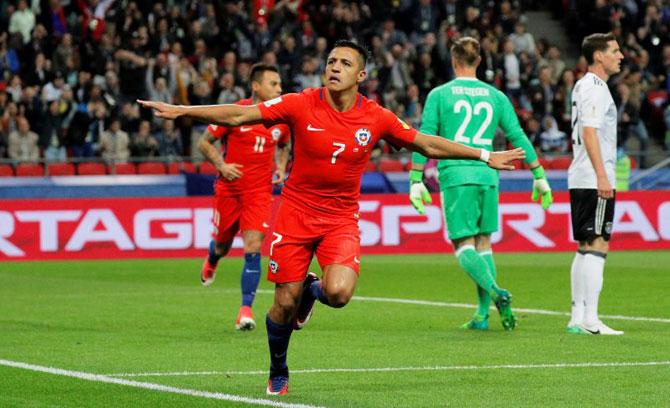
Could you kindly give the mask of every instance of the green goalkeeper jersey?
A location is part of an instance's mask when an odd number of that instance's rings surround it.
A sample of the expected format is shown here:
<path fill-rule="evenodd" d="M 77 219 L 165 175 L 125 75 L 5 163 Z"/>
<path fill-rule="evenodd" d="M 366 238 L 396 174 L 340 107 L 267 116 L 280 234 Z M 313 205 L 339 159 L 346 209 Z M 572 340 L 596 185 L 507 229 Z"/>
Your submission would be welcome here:
<path fill-rule="evenodd" d="M 429 93 L 423 110 L 421 132 L 430 135 L 436 135 L 475 148 L 482 148 L 492 151 L 495 133 L 498 126 L 502 129 L 513 146 L 523 148 L 526 154 L 525 163 L 530 163 L 537 159 L 537 155 L 520 125 L 513 107 L 507 96 L 489 84 L 470 77 L 460 77 L 434 89 Z M 438 168 L 441 188 L 467 184 L 486 185 L 498 185 L 498 171 L 490 168 L 484 162 L 472 160 L 458 160 L 447 159 L 439 161 Z M 425 164 L 428 159 L 415 151 L 412 156 L 412 163 Z"/>

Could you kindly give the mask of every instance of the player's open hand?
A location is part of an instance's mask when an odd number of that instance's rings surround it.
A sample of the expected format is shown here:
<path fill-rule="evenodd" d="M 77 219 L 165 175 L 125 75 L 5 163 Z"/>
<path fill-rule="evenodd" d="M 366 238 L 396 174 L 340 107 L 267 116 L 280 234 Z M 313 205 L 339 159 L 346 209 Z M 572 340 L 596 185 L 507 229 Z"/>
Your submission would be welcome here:
<path fill-rule="evenodd" d="M 496 152 L 491 152 L 490 157 L 488 163 L 487 163 L 489 167 L 500 170 L 514 170 L 515 168 L 513 162 L 517 160 L 521 160 L 525 158 L 525 151 L 521 148 L 516 148 L 516 149 L 504 151 Z"/>
<path fill-rule="evenodd" d="M 410 193 L 409 197 L 412 205 L 417 211 L 420 214 L 425 214 L 425 209 L 424 204 L 432 204 L 432 199 L 430 194 L 423 182 L 416 182 L 410 184 Z"/>
<path fill-rule="evenodd" d="M 237 163 L 223 163 L 218 169 L 220 173 L 223 178 L 229 181 L 233 181 L 239 178 L 243 175 L 242 171 L 240 169 L 244 166 Z"/>
<path fill-rule="evenodd" d="M 154 111 L 154 115 L 161 118 L 174 120 L 183 114 L 182 108 L 180 106 L 168 104 L 163 102 L 140 100 L 136 101 L 143 107 L 155 110 Z"/>

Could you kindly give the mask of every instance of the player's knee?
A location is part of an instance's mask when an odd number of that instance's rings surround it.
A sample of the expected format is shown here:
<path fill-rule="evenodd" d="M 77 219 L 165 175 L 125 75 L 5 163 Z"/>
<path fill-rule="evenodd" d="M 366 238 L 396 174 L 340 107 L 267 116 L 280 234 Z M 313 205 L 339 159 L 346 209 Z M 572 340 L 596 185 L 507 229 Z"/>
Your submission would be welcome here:
<path fill-rule="evenodd" d="M 256 253 L 260 252 L 262 243 L 261 239 L 251 239 L 244 242 L 244 252 L 247 253 Z"/>
<path fill-rule="evenodd" d="M 345 306 L 350 300 L 353 295 L 353 289 L 342 286 L 338 286 L 332 287 L 324 288 L 324 293 L 328 300 L 329 306 L 336 308 L 341 308 Z"/>

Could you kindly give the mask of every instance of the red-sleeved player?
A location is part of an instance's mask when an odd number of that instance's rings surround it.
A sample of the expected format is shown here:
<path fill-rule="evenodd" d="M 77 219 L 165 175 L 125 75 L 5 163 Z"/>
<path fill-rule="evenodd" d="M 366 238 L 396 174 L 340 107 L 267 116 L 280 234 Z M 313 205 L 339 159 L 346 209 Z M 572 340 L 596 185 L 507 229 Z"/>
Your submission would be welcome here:
<path fill-rule="evenodd" d="M 139 101 L 143 106 L 155 109 L 157 116 L 172 119 L 182 116 L 229 126 L 263 122 L 267 125 L 284 122 L 290 125 L 293 133 L 293 167 L 285 185 L 272 239 L 268 278 L 276 283 L 274 302 L 266 317 L 271 363 L 267 394 L 282 395 L 288 393 L 288 368 L 286 364 L 286 354 L 292 330 L 303 327 L 309 317 L 315 300 L 335 308 L 343 307 L 351 299 L 358 277 L 360 262 L 360 240 L 358 226 L 358 203 L 360 181 L 374 142 L 380 138 L 430 157 L 439 158 L 483 160 L 495 169 L 513 169 L 511 162 L 525 157 L 522 149 L 491 153 L 418 132 L 401 121 L 392 113 L 360 95 L 357 86 L 366 79 L 365 64 L 368 53 L 366 49 L 352 41 L 338 41 L 327 57 L 324 88 L 307 90 L 300 94 L 288 94 L 255 106 L 218 105 L 214 106 L 175 106 L 159 102 Z M 315 253 L 322 269 L 322 280 L 307 272 L 307 266 Z"/>
<path fill-rule="evenodd" d="M 198 147 L 208 160 L 214 164 L 219 172 L 215 185 L 213 217 L 214 231 L 208 254 L 201 269 L 201 283 L 206 286 L 214 282 L 218 260 L 228 253 L 238 231 L 242 232 L 245 262 L 241 274 L 242 303 L 235 324 L 237 330 L 253 330 L 256 324 L 251 308 L 260 279 L 260 249 L 269 223 L 272 198 L 272 184 L 282 183 L 285 177 L 285 170 L 289 152 L 288 145 L 290 134 L 288 126 L 284 124 L 267 127 L 261 124 L 232 127 L 209 125 L 199 143 Z M 252 97 L 236 103 L 242 106 L 255 104 L 278 97 L 281 93 L 281 81 L 276 67 L 256 63 L 250 72 Z M 213 144 L 217 140 L 221 140 L 223 155 Z M 273 164 L 276 156 L 276 161 L 273 181 Z M 275 156 L 276 146 L 279 150 Z"/>

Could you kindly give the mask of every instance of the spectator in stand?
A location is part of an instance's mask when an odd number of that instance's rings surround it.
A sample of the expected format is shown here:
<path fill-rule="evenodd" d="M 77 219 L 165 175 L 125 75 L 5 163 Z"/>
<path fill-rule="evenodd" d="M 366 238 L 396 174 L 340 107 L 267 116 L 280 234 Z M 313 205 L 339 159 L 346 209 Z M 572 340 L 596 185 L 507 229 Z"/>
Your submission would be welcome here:
<path fill-rule="evenodd" d="M 515 25 L 514 33 L 512 33 L 509 37 L 514 45 L 514 52 L 516 53 L 527 52 L 530 56 L 535 55 L 535 42 L 532 34 L 527 32 L 525 23 L 518 21 Z"/>
<path fill-rule="evenodd" d="M 72 59 L 75 53 L 75 49 L 73 46 L 73 39 L 71 34 L 67 33 L 63 35 L 63 36 L 59 44 L 56 48 L 53 54 L 52 59 L 52 63 L 54 71 L 59 72 L 64 72 L 67 68 L 67 60 Z"/>
<path fill-rule="evenodd" d="M 661 63 L 659 64 L 659 68 L 657 68 L 657 73 L 660 85 L 660 89 L 664 89 L 666 92 L 670 93 L 670 43 L 663 47 Z M 670 127 L 667 128 L 670 130 Z"/>
<path fill-rule="evenodd" d="M 102 158 L 108 161 L 121 162 L 126 162 L 130 156 L 129 143 L 129 134 L 121 129 L 121 122 L 119 118 L 113 118 L 108 129 L 102 135 L 100 141 L 100 149 Z"/>
<path fill-rule="evenodd" d="M 147 93 L 152 100 L 156 100 L 171 104 L 173 100 L 173 95 L 176 88 L 176 76 L 173 67 L 170 68 L 165 77 L 161 76 L 154 79 L 155 68 L 156 60 L 151 57 L 148 61 L 146 72 L 146 79 L 145 77 Z"/>
<path fill-rule="evenodd" d="M 386 50 L 390 50 L 394 45 L 403 45 L 407 43 L 407 38 L 406 34 L 402 31 L 396 29 L 395 22 L 392 17 L 388 17 L 383 23 L 381 28 L 377 34 L 382 41 L 383 45 Z"/>
<path fill-rule="evenodd" d="M 63 118 L 60 111 L 60 106 L 58 101 L 54 100 L 48 104 L 48 110 L 44 121 L 44 125 L 39 135 L 38 145 L 43 152 L 45 161 L 64 162 L 67 158 L 67 154 L 65 146 L 63 127 Z"/>
<path fill-rule="evenodd" d="M 17 7 L 10 17 L 8 31 L 10 34 L 17 33 L 22 34 L 23 42 L 25 44 L 29 42 L 31 38 L 31 32 L 35 26 L 36 20 L 35 15 L 31 9 L 29 8 L 26 0 L 19 0 L 17 3 Z"/>
<path fill-rule="evenodd" d="M 540 145 L 540 135 L 542 132 L 542 130 L 540 122 L 532 116 L 531 116 L 524 121 L 525 125 L 525 131 L 530 141 L 533 145 L 537 153 L 541 152 Z"/>
<path fill-rule="evenodd" d="M 232 73 L 224 73 L 221 77 L 219 84 L 221 88 L 221 90 L 217 99 L 217 103 L 222 104 L 233 103 L 241 99 L 245 99 L 245 91 L 240 87 L 235 85 L 234 78 Z"/>
<path fill-rule="evenodd" d="M 438 23 L 438 11 L 436 6 L 432 0 L 419 0 L 413 5 L 412 16 L 412 24 L 413 30 L 410 36 L 411 40 L 415 45 L 419 44 L 426 33 L 432 33 L 436 32 Z"/>
<path fill-rule="evenodd" d="M 477 68 L 477 78 L 490 84 L 495 84 L 499 81 L 502 74 L 502 63 L 499 55 L 496 51 L 498 44 L 494 37 L 486 35 L 481 40 L 481 45 L 482 61 Z"/>
<path fill-rule="evenodd" d="M 542 153 L 564 154 L 568 152 L 569 147 L 567 134 L 564 132 L 559 130 L 555 119 L 550 115 L 548 115 L 543 118 L 542 122 L 544 131 L 539 134 L 539 146 Z"/>
<path fill-rule="evenodd" d="M 94 157 L 95 152 L 94 145 L 95 141 L 91 140 L 89 130 L 90 127 L 93 122 L 93 117 L 95 104 L 79 103 L 74 111 L 71 119 L 69 122 L 67 140 L 73 156 L 79 158 L 87 158 Z"/>
<path fill-rule="evenodd" d="M 163 157 L 179 158 L 184 155 L 182 140 L 179 131 L 175 129 L 174 122 L 166 119 L 163 123 L 161 131 L 155 134 L 155 138 L 159 145 L 159 155 Z"/>
<path fill-rule="evenodd" d="M 508 38 L 503 45 L 503 68 L 505 83 L 505 91 L 507 95 L 512 101 L 514 104 L 518 104 L 522 93 L 520 80 L 521 70 L 520 62 L 514 51 L 514 44 L 511 39 Z"/>
<path fill-rule="evenodd" d="M 303 57 L 301 71 L 293 80 L 294 86 L 295 84 L 294 91 L 299 92 L 304 89 L 309 88 L 317 88 L 321 86 L 321 81 L 320 77 L 316 71 L 318 66 L 314 58 L 310 56 Z"/>
<path fill-rule="evenodd" d="M 35 161 L 39 160 L 40 153 L 38 145 L 38 135 L 30 130 L 30 125 L 28 121 L 25 117 L 17 117 L 17 124 L 18 128 L 9 134 L 8 143 L 8 154 L 9 158 L 15 160 L 23 162 L 28 161 Z"/>
<path fill-rule="evenodd" d="M 156 139 L 151 135 L 151 122 L 144 120 L 140 122 L 139 128 L 137 133 L 133 135 L 130 146 L 130 151 L 133 158 L 142 158 L 155 157 L 159 155 L 159 145 Z"/>
<path fill-rule="evenodd" d="M 584 56 L 580 56 L 577 61 L 577 63 L 575 69 L 575 82 L 582 78 L 588 71 L 588 64 Z"/>
<path fill-rule="evenodd" d="M 134 31 L 131 35 L 130 45 L 129 49 L 119 49 L 115 54 L 115 58 L 118 62 L 120 67 L 120 87 L 123 98 L 127 101 L 134 101 L 143 97 L 146 95 L 146 88 L 145 83 L 147 62 L 142 49 L 142 40 L 138 31 Z"/>
<path fill-rule="evenodd" d="M 554 106 L 553 111 L 557 119 L 559 130 L 566 132 L 571 132 L 572 98 L 572 92 L 575 82 L 575 76 L 573 70 L 565 69 L 561 75 L 561 79 L 554 94 Z"/>
<path fill-rule="evenodd" d="M 430 53 L 424 52 L 419 56 L 419 60 L 414 71 L 414 83 L 418 85 L 418 89 L 422 99 L 424 101 L 429 92 L 439 84 L 436 72 L 433 68 L 433 61 Z"/>
<path fill-rule="evenodd" d="M 553 111 L 554 93 L 554 89 L 551 82 L 552 74 L 550 66 L 542 66 L 539 71 L 538 79 L 534 82 L 529 90 L 528 95 L 532 108 L 533 113 L 536 118 L 542 118 L 548 115 L 551 115 Z"/>
<path fill-rule="evenodd" d="M 560 58 L 561 56 L 560 51 L 556 45 L 551 45 L 548 47 L 546 64 L 550 67 L 552 72 L 551 81 L 552 85 L 556 86 L 559 82 L 562 74 L 565 70 L 566 66 L 565 62 Z"/>
<path fill-rule="evenodd" d="M 637 67 L 632 67 L 628 79 L 617 86 L 618 112 L 618 133 L 619 131 L 618 144 L 623 148 L 631 136 L 635 136 L 639 143 L 637 159 L 640 168 L 646 168 L 646 157 L 648 152 L 649 142 L 649 135 L 646 127 L 640 116 L 640 111 L 641 105 L 634 95 L 631 90 L 631 85 L 636 85 L 635 81 L 639 81 L 639 72 Z"/>
<path fill-rule="evenodd" d="M 19 110 L 18 106 L 15 102 L 11 101 L 7 103 L 7 105 L 0 120 L 0 131 L 6 135 L 8 135 L 18 129 Z"/>
<path fill-rule="evenodd" d="M 26 75 L 25 80 L 26 85 L 42 87 L 51 80 L 51 73 L 49 67 L 50 64 L 48 64 L 44 54 L 40 52 L 36 56 L 34 60 L 34 65 L 29 73 Z"/>

